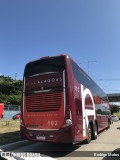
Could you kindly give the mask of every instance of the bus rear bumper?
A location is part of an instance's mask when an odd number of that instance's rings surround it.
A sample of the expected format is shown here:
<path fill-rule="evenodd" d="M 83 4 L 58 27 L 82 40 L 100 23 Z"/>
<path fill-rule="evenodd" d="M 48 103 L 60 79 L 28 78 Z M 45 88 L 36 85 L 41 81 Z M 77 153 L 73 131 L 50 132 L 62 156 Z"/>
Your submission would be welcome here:
<path fill-rule="evenodd" d="M 40 142 L 47 142 L 62 143 L 71 143 L 75 140 L 73 140 L 72 131 L 72 127 L 70 126 L 66 128 L 60 128 L 62 129 L 52 131 L 52 130 L 47 131 L 45 130 L 29 130 L 27 129 L 23 126 L 20 127 L 20 132 L 22 139 L 26 139 L 31 141 Z"/>

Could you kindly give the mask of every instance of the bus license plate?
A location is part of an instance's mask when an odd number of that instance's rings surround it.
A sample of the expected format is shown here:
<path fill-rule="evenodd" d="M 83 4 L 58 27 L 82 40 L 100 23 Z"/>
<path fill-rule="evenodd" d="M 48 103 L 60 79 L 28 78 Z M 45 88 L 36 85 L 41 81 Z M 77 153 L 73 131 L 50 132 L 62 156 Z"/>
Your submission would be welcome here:
<path fill-rule="evenodd" d="M 38 136 L 40 135 L 36 136 L 36 139 L 39 140 L 45 140 L 47 138 L 44 136 Z"/>

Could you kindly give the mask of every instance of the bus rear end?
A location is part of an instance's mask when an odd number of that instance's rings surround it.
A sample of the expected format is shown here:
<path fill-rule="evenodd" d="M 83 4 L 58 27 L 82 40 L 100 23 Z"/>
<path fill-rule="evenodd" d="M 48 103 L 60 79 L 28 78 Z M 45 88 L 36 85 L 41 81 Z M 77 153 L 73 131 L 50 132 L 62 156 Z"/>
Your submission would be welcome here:
<path fill-rule="evenodd" d="M 70 114 L 66 107 L 67 106 L 66 101 L 67 96 L 66 95 L 67 84 L 66 67 L 66 56 L 57 56 L 55 57 L 47 57 L 27 64 L 25 68 L 24 75 L 23 96 L 23 101 L 21 113 L 21 134 L 22 138 L 27 139 L 32 141 L 53 142 L 72 142 L 71 127 L 70 127 L 72 122 L 70 118 Z"/>

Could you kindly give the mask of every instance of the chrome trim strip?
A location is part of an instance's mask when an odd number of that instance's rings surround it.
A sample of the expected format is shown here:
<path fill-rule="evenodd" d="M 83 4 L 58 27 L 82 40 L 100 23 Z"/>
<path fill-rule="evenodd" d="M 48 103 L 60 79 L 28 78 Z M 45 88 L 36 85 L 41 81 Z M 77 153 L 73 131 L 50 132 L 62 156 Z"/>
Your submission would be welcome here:
<path fill-rule="evenodd" d="M 49 131 L 56 130 L 56 131 L 61 129 L 38 129 L 26 128 L 29 130 L 35 130 L 39 131 L 37 130 L 45 131 Z"/>
<path fill-rule="evenodd" d="M 63 72 L 63 86 L 64 98 L 64 118 L 65 116 L 66 104 L 66 94 L 65 81 L 65 69 Z"/>
<path fill-rule="evenodd" d="M 33 91 L 33 93 L 42 93 L 51 91 L 51 89 L 47 89 L 49 90 L 45 90 Z"/>
<path fill-rule="evenodd" d="M 49 74 L 54 73 L 59 73 L 57 72 L 43 72 L 45 73 L 41 73 L 29 76 L 27 77 L 33 77 L 41 75 Z"/>
<path fill-rule="evenodd" d="M 24 102 L 25 90 L 25 82 L 26 80 L 24 76 L 24 80 L 23 78 L 24 82 L 23 87 L 23 118 L 24 116 Z"/>

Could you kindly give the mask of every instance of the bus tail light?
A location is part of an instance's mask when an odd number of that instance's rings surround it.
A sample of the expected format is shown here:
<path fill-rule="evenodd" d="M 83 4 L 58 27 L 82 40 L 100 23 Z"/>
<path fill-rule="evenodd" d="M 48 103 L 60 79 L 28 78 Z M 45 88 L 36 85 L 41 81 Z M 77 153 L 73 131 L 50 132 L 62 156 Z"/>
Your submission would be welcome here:
<path fill-rule="evenodd" d="M 21 112 L 20 123 L 21 124 L 19 125 L 24 126 L 23 116 Z"/>
<path fill-rule="evenodd" d="M 20 125 L 23 126 L 23 121 L 24 120 L 20 119 Z"/>
<path fill-rule="evenodd" d="M 72 114 L 70 108 L 70 106 L 67 106 L 66 109 L 65 120 L 64 127 L 68 126 L 72 124 Z"/>
<path fill-rule="evenodd" d="M 66 109 L 66 113 L 65 118 L 68 119 L 72 119 L 72 113 L 71 115 L 70 105 L 67 105 Z"/>
<path fill-rule="evenodd" d="M 49 58 L 49 56 L 45 56 L 39 59 L 42 59 L 40 60 L 44 59 Z"/>
<path fill-rule="evenodd" d="M 71 119 L 67 119 L 66 122 L 67 126 L 68 126 L 72 124 L 72 120 Z"/>
<path fill-rule="evenodd" d="M 65 54 L 60 54 L 60 56 L 65 56 Z"/>

